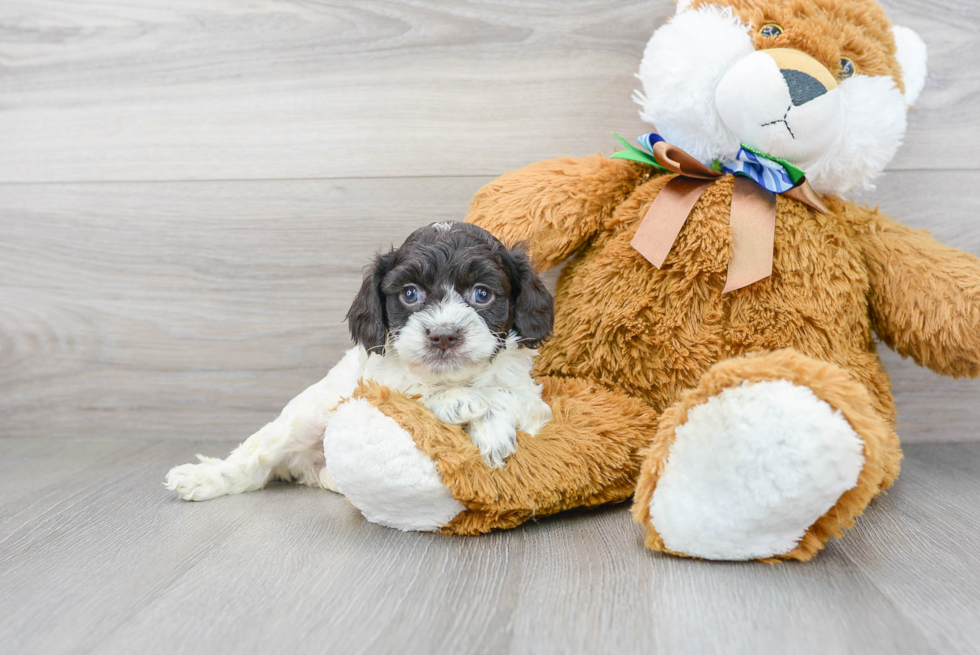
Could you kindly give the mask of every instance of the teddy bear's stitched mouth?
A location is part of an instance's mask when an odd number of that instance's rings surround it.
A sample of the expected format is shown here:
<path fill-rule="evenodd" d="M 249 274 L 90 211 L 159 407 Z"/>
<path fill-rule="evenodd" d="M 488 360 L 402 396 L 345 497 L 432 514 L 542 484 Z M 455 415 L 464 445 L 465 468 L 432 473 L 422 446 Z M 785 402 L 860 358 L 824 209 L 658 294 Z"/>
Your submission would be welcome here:
<path fill-rule="evenodd" d="M 791 129 L 787 121 L 788 115 L 792 109 L 793 105 L 790 105 L 781 119 L 776 120 L 761 124 L 761 127 L 765 127 L 782 123 L 786 128 L 790 135 L 795 141 L 795 135 Z"/>

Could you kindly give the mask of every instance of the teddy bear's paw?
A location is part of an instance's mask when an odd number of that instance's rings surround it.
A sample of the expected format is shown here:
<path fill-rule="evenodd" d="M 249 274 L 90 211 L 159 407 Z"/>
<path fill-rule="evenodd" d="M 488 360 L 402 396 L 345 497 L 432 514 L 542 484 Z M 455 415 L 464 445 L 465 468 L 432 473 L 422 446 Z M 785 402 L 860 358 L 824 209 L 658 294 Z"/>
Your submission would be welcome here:
<path fill-rule="evenodd" d="M 781 379 L 729 387 L 688 411 L 686 421 L 675 429 L 676 436 L 649 504 L 650 520 L 669 551 L 707 559 L 744 560 L 780 556 L 794 549 L 808 528 L 836 504 L 841 495 L 856 485 L 864 464 L 863 442 L 842 414 L 805 387 Z"/>
<path fill-rule="evenodd" d="M 466 508 L 446 489 L 433 461 L 419 449 L 409 433 L 365 399 L 352 399 L 338 407 L 330 418 L 324 437 L 327 476 L 335 486 L 370 522 L 407 531 L 438 531 Z"/>

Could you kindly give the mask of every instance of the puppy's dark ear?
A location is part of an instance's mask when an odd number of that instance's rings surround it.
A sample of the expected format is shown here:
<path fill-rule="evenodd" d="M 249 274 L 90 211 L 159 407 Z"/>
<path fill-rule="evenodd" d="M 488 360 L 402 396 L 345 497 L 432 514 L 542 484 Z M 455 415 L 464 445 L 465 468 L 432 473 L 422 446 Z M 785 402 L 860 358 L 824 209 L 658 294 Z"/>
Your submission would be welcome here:
<path fill-rule="evenodd" d="M 510 271 L 512 294 L 515 303 L 513 328 L 521 338 L 521 345 L 531 348 L 537 348 L 551 335 L 554 319 L 554 301 L 543 282 L 533 268 L 526 252 L 520 245 L 507 251 L 508 266 Z"/>
<path fill-rule="evenodd" d="M 352 340 L 369 351 L 385 346 L 387 326 L 384 296 L 381 289 L 382 280 L 391 269 L 394 258 L 394 251 L 376 256 L 373 264 L 366 269 L 361 287 L 346 316 Z"/>

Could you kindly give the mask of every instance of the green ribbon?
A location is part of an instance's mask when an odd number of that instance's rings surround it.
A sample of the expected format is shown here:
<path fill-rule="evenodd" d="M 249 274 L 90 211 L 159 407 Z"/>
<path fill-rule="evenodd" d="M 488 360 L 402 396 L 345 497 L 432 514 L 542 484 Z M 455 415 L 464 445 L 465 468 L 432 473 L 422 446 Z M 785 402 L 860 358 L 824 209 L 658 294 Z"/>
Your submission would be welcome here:
<path fill-rule="evenodd" d="M 623 151 L 618 151 L 611 155 L 611 159 L 624 159 L 650 165 L 661 170 L 669 172 L 669 170 L 658 163 L 652 154 L 635 147 L 621 137 L 617 134 L 613 132 L 613 136 L 627 149 Z"/>

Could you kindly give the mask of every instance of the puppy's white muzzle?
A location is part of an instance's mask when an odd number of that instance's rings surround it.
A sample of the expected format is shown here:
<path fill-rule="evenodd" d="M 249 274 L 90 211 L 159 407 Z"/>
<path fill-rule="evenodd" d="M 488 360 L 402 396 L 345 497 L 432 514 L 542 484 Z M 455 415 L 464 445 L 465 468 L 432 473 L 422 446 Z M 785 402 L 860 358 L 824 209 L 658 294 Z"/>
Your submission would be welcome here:
<path fill-rule="evenodd" d="M 824 66 L 808 55 L 797 50 L 774 49 L 754 52 L 742 58 L 729 68 L 715 90 L 715 104 L 722 121 L 741 143 L 775 157 L 784 159 L 803 169 L 842 138 L 845 124 L 844 107 L 836 79 Z"/>
<path fill-rule="evenodd" d="M 446 298 L 433 307 L 416 312 L 392 340 L 392 346 L 397 354 L 416 368 L 419 374 L 430 372 L 445 376 L 455 372 L 465 373 L 474 366 L 484 365 L 499 348 L 499 342 L 476 311 L 466 303 L 458 293 L 451 291 Z M 442 332 L 454 334 L 454 345 L 441 349 L 432 336 Z"/>

